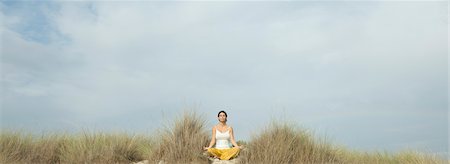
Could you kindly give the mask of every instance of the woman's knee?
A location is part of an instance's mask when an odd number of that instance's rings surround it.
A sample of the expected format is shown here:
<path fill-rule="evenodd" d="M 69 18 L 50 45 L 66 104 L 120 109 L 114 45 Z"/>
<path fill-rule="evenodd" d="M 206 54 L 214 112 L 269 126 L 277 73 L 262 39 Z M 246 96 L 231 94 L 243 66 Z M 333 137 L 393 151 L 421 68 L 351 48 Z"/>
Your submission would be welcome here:
<path fill-rule="evenodd" d="M 207 149 L 207 152 L 212 153 L 214 152 L 214 148 L 211 148 Z"/>

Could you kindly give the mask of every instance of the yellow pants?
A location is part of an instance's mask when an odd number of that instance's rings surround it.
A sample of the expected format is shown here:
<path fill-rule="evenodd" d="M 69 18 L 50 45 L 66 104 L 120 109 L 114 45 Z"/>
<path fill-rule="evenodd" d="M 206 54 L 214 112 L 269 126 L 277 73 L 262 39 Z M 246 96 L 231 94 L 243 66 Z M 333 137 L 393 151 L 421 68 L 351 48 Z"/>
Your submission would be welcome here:
<path fill-rule="evenodd" d="M 235 157 L 239 154 L 240 149 L 236 147 L 232 147 L 234 148 L 224 149 L 210 148 L 206 151 L 211 155 L 213 155 L 220 158 L 220 160 L 228 160 Z"/>

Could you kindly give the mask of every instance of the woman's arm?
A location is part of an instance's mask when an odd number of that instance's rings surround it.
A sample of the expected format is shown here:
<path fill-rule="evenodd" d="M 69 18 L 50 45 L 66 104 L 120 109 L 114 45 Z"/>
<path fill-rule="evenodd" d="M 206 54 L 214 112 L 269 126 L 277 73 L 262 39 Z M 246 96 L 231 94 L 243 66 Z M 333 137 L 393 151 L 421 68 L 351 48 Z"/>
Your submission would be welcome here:
<path fill-rule="evenodd" d="M 235 143 L 234 135 L 232 127 L 230 127 L 230 137 L 231 143 L 232 143 L 234 147 L 236 147 L 240 148 L 236 142 Z"/>
<path fill-rule="evenodd" d="M 215 135 L 216 135 L 215 125 L 212 129 L 212 138 L 210 143 L 208 147 L 206 148 L 211 148 L 215 143 L 215 137 L 216 139 Z"/>

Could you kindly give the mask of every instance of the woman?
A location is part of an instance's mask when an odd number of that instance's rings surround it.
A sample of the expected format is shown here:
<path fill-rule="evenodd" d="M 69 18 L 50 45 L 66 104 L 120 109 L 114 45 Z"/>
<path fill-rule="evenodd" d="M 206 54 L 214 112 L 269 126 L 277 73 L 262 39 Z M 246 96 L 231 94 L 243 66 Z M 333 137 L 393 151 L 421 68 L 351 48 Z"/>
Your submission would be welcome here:
<path fill-rule="evenodd" d="M 228 160 L 237 156 L 238 155 L 241 148 L 241 146 L 238 146 L 236 142 L 235 141 L 232 127 L 231 127 L 226 124 L 227 120 L 227 113 L 224 111 L 219 111 L 218 116 L 219 124 L 218 124 L 212 128 L 212 138 L 210 143 L 208 147 L 204 147 L 204 150 L 207 150 L 208 153 L 215 158 L 219 158 L 221 160 Z M 235 147 L 230 148 L 230 142 L 231 140 L 231 144 Z M 215 144 L 215 148 L 211 147 Z"/>

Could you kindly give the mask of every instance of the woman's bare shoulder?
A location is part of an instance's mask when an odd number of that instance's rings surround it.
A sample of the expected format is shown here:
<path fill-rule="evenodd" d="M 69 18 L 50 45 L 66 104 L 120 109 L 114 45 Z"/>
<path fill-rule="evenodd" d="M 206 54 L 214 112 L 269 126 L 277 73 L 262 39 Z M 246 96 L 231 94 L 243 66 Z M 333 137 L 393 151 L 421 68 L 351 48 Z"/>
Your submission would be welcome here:
<path fill-rule="evenodd" d="M 228 127 L 229 130 L 233 130 L 232 126 L 230 124 Z"/>

